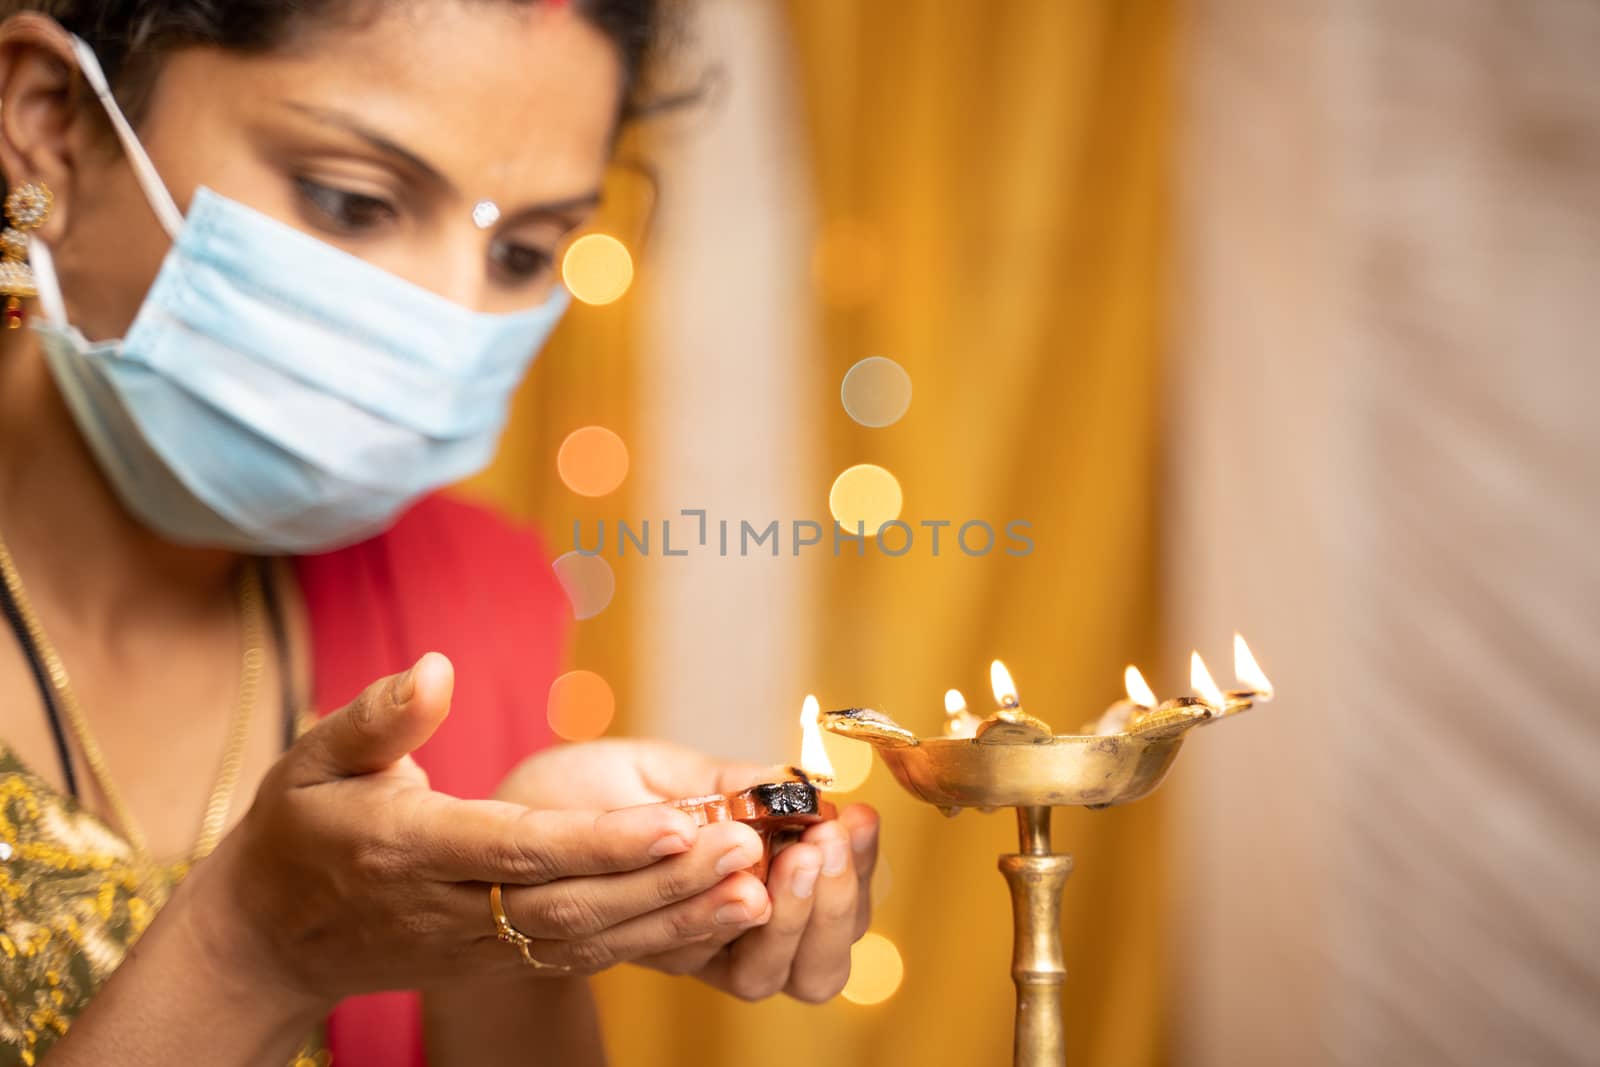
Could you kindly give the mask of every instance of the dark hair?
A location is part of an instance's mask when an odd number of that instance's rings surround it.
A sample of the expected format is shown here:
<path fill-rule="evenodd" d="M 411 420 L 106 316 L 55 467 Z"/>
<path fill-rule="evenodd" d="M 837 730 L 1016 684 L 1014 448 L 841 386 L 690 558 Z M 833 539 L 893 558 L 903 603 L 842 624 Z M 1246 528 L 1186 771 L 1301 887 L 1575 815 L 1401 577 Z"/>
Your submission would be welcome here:
<path fill-rule="evenodd" d="M 46 14 L 91 45 L 126 111 L 137 117 L 166 53 L 185 46 L 208 45 L 249 53 L 264 53 L 286 46 L 297 34 L 321 24 L 347 24 L 376 15 L 389 0 L 0 0 L 0 17 L 31 10 Z M 623 73 L 621 122 L 656 109 L 660 102 L 645 99 L 647 72 L 663 32 L 665 0 L 567 0 L 580 15 L 603 33 L 618 49 Z M 501 0 L 505 2 L 528 4 L 552 0 Z"/>

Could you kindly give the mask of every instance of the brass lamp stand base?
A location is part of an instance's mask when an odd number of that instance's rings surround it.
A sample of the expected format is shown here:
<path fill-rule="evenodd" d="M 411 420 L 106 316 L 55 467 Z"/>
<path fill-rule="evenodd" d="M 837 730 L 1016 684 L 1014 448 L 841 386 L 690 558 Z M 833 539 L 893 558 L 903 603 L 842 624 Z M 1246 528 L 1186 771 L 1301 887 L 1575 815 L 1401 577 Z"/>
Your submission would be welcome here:
<path fill-rule="evenodd" d="M 1014 922 L 1012 973 L 1017 999 L 1013 1067 L 1064 1067 L 1066 1060 L 1064 1030 L 1060 994 L 1066 975 L 1059 932 L 1063 889 L 1073 865 L 1072 857 L 1051 852 L 1051 807 L 1021 807 L 1017 809 L 1021 854 L 1002 855 L 998 863 L 1011 891 Z"/>

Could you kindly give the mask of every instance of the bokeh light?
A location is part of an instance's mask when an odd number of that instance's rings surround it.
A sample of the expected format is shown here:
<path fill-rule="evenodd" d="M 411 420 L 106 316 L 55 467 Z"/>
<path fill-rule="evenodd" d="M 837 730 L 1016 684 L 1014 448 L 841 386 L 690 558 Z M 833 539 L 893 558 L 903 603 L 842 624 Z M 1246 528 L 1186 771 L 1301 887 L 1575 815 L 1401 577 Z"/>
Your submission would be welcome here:
<path fill-rule="evenodd" d="M 618 488 L 626 477 L 629 467 L 629 455 L 626 445 L 618 435 L 605 427 L 590 426 L 571 432 L 561 445 L 557 458 L 558 472 L 564 484 L 575 493 L 589 497 L 605 496 Z"/>
<path fill-rule="evenodd" d="M 634 267 L 631 255 L 621 241 L 607 234 L 593 233 L 580 237 L 569 246 L 562 260 L 562 275 L 564 283 L 576 299 L 591 305 L 606 305 L 619 299 L 628 291 L 634 277 Z"/>
<path fill-rule="evenodd" d="M 860 788 L 867 780 L 873 768 L 874 749 L 869 745 L 830 733 L 822 733 L 822 743 L 834 770 L 834 784 L 827 789 L 828 793 L 848 793 Z"/>
<path fill-rule="evenodd" d="M 854 218 L 838 218 L 822 227 L 814 246 L 811 265 L 814 283 L 823 302 L 838 308 L 858 307 L 872 300 L 880 292 L 885 271 L 885 255 L 881 236 L 876 228 Z"/>
<path fill-rule="evenodd" d="M 889 471 L 877 465 L 861 464 L 847 469 L 837 477 L 830 492 L 829 503 L 831 513 L 847 533 L 854 533 L 861 524 L 869 536 L 874 535 L 882 524 L 898 518 L 903 505 L 903 494 L 899 483 Z"/>
<path fill-rule="evenodd" d="M 878 1004 L 892 996 L 900 987 L 904 974 L 904 966 L 898 948 L 887 938 L 869 931 L 851 949 L 851 974 L 841 995 L 853 1003 L 864 1005 Z"/>
<path fill-rule="evenodd" d="M 557 558 L 552 567 L 567 596 L 577 620 L 589 619 L 601 613 L 612 601 L 615 591 L 615 575 L 609 563 L 600 555 L 587 555 L 573 550 Z"/>
<path fill-rule="evenodd" d="M 912 398 L 912 380 L 904 368 L 892 360 L 875 356 L 859 361 L 847 372 L 841 385 L 841 401 L 846 411 L 857 423 L 870 428 L 884 428 L 897 422 L 908 412 Z"/>
<path fill-rule="evenodd" d="M 612 689 L 603 677 L 591 671 L 576 669 L 557 678 L 548 692 L 547 713 L 549 723 L 556 736 L 568 741 L 587 741 L 601 737 L 609 727 L 615 714 L 615 699 Z"/>

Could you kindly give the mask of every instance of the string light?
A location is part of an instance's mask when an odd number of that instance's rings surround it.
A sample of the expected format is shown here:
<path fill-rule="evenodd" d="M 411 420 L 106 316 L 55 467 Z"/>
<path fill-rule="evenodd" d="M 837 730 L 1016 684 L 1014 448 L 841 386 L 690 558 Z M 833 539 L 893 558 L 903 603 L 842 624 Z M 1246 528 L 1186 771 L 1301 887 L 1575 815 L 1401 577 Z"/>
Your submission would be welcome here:
<path fill-rule="evenodd" d="M 888 427 L 899 421 L 909 409 L 912 398 L 912 383 L 909 373 L 897 363 L 884 357 L 873 356 L 856 363 L 846 374 L 841 384 L 841 401 L 846 411 L 855 422 L 870 428 Z"/>
<path fill-rule="evenodd" d="M 603 426 L 588 426 L 572 432 L 563 442 L 557 455 L 557 469 L 563 483 L 573 492 L 586 497 L 601 497 L 615 491 L 625 479 L 629 468 L 629 456 L 627 448 L 620 436 Z"/>
<path fill-rule="evenodd" d="M 615 698 L 611 688 L 604 678 L 592 671 L 576 670 L 562 675 L 554 681 L 549 691 L 547 705 L 548 722 L 556 735 L 567 741 L 589 741 L 604 735 L 613 720 L 615 709 Z"/>
<path fill-rule="evenodd" d="M 607 305 L 619 299 L 630 289 L 634 276 L 634 267 L 631 255 L 621 241 L 607 234 L 593 233 L 582 236 L 571 244 L 562 259 L 562 275 L 564 283 L 576 299 L 590 305 Z"/>
<path fill-rule="evenodd" d="M 846 532 L 853 533 L 860 527 L 869 535 L 875 535 L 882 524 L 899 518 L 903 505 L 903 494 L 899 481 L 887 470 L 874 464 L 861 464 L 846 469 L 836 479 L 830 492 L 829 503 L 831 513 Z"/>
<path fill-rule="evenodd" d="M 904 966 L 899 950 L 889 939 L 879 934 L 868 932 L 851 949 L 851 974 L 841 995 L 847 1000 L 858 1005 L 873 1005 L 887 1000 L 898 991 L 904 976 Z"/>
<path fill-rule="evenodd" d="M 609 607 L 615 592 L 615 575 L 609 563 L 600 555 L 587 555 L 573 550 L 557 558 L 552 567 L 573 609 L 575 620 L 583 620 L 595 617 Z"/>

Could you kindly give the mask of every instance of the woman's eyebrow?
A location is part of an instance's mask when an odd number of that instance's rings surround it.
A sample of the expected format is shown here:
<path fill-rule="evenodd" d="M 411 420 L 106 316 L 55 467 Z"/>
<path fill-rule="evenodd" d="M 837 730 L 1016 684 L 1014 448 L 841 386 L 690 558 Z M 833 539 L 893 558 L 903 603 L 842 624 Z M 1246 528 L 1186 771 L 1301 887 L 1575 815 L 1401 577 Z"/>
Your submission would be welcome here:
<path fill-rule="evenodd" d="M 372 147 L 399 160 L 440 186 L 454 191 L 454 185 L 437 168 L 421 157 L 390 139 L 364 125 L 355 117 L 336 110 L 322 108 L 291 101 L 284 101 L 286 107 L 320 122 L 343 130 L 365 141 Z"/>
<path fill-rule="evenodd" d="M 586 214 L 601 203 L 602 196 L 599 190 L 567 198 L 535 204 L 508 214 L 500 223 L 504 226 L 542 219 L 553 219 L 570 227 L 581 225 Z"/>
<path fill-rule="evenodd" d="M 452 182 L 433 165 L 410 150 L 364 125 L 355 117 L 343 112 L 285 100 L 285 106 L 323 124 L 335 127 L 356 136 L 377 150 L 397 159 L 446 190 L 458 192 Z M 511 214 L 506 221 L 523 221 L 533 217 L 554 217 L 570 220 L 575 226 L 583 214 L 597 206 L 602 198 L 599 189 L 577 195 L 532 205 Z"/>

